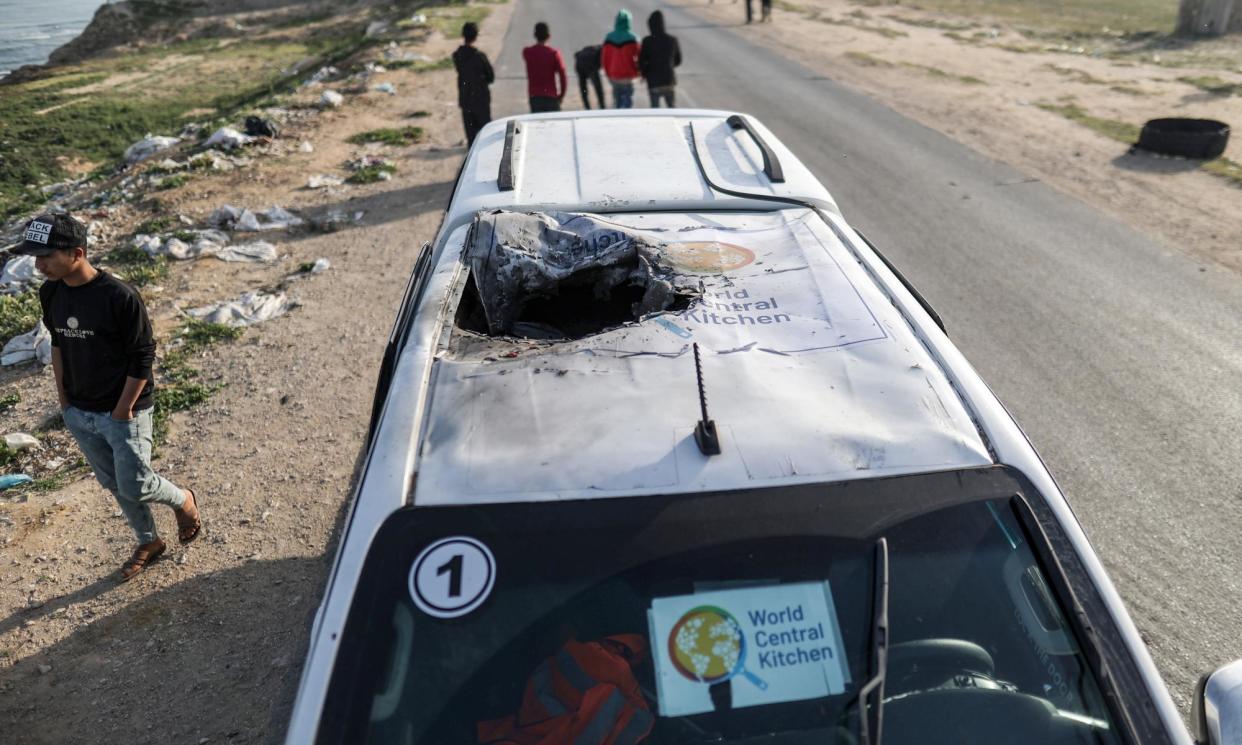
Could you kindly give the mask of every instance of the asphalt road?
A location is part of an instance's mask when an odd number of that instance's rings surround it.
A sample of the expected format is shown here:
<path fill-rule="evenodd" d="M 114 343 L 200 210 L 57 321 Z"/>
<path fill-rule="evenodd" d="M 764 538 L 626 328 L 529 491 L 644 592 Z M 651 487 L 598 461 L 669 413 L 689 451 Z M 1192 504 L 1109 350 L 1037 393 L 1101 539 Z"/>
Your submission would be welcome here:
<path fill-rule="evenodd" d="M 835 196 L 848 220 L 880 247 L 936 307 L 956 342 L 1018 419 L 1066 492 L 1149 644 L 1174 698 L 1186 712 L 1197 675 L 1242 655 L 1242 420 L 1242 277 L 1202 264 L 1076 200 L 892 111 L 865 96 L 745 39 L 745 27 L 711 25 L 680 4 L 627 0 L 641 37 L 649 12 L 660 6 L 684 53 L 677 92 L 679 105 L 736 110 L 755 114 L 804 160 Z M 572 65 L 572 51 L 602 40 L 619 5 L 599 0 L 519 0 L 496 69 L 494 116 L 527 112 L 522 47 L 531 43 L 534 22 L 546 20 L 570 67 L 571 89 L 566 108 L 580 107 Z M 645 106 L 647 90 L 640 84 L 634 100 Z"/>

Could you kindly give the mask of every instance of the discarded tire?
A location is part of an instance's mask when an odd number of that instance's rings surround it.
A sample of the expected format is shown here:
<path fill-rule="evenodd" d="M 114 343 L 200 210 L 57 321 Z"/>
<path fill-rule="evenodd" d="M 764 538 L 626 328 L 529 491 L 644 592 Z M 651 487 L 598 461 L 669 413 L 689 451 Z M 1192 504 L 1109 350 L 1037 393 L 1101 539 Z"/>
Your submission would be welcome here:
<path fill-rule="evenodd" d="M 1170 118 L 1149 120 L 1143 127 L 1136 147 L 1145 151 L 1194 159 L 1213 159 L 1219 157 L 1225 150 L 1230 134 L 1230 126 L 1220 121 L 1202 119 Z"/>

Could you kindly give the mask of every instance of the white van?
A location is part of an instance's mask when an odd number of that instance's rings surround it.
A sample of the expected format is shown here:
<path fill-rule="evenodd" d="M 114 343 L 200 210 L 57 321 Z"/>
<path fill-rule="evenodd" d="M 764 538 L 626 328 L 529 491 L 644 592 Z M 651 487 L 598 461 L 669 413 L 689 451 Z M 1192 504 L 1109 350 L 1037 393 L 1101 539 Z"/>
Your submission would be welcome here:
<path fill-rule="evenodd" d="M 971 743 L 1190 743 L 1190 739 L 1132 622 L 1061 492 L 1017 425 L 947 337 L 935 313 L 876 249 L 846 223 L 829 193 L 773 134 L 750 116 L 700 109 L 526 115 L 489 124 L 468 154 L 439 234 L 420 253 L 384 357 L 365 464 L 311 640 L 287 741 L 292 744 L 813 743 L 956 745 Z M 1208 681 L 1197 722 L 1211 743 L 1237 742 L 1234 666 Z"/>

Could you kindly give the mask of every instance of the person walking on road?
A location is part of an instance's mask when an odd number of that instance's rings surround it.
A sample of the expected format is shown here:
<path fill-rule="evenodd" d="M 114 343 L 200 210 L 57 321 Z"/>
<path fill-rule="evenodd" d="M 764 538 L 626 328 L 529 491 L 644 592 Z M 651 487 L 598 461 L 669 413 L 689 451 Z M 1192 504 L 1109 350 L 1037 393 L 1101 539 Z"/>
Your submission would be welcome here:
<path fill-rule="evenodd" d="M 120 569 L 119 580 L 128 581 L 165 553 L 167 546 L 158 535 L 150 504 L 162 504 L 174 509 L 180 543 L 188 544 L 203 532 L 198 499 L 192 490 L 180 488 L 154 471 L 151 466 L 154 382 L 152 370 L 156 347 L 146 308 L 138 292 L 106 272 L 92 266 L 87 257 L 87 228 L 83 223 L 64 213 L 39 215 L 28 223 L 16 252 L 35 257 L 35 266 L 47 279 L 38 290 L 43 322 L 51 337 L 53 373 L 63 419 L 101 485 L 113 494 L 140 544 Z"/>
<path fill-rule="evenodd" d="M 458 96 L 468 146 L 472 145 L 479 131 L 491 120 L 489 87 L 495 80 L 494 72 L 486 56 L 474 46 L 478 36 L 478 25 L 472 22 L 468 22 L 463 25 L 462 32 L 463 43 L 452 55 L 454 66 L 457 72 Z"/>
<path fill-rule="evenodd" d="M 772 0 L 761 0 L 761 22 L 771 22 Z"/>
<path fill-rule="evenodd" d="M 682 60 L 677 38 L 666 33 L 662 11 L 656 10 L 649 15 L 648 22 L 650 34 L 641 41 L 639 61 L 640 72 L 647 83 L 652 108 L 658 108 L 662 98 L 668 108 L 675 108 L 675 77 L 674 68 L 680 65 Z"/>
<path fill-rule="evenodd" d="M 575 66 L 579 84 L 579 88 L 585 110 L 590 110 L 590 98 L 588 94 L 588 82 L 590 82 L 596 93 L 598 101 L 598 108 L 602 109 L 606 107 L 601 76 L 601 48 L 598 44 L 584 48 L 575 53 Z"/>
<path fill-rule="evenodd" d="M 601 53 L 601 61 L 604 72 L 610 81 L 614 99 L 614 108 L 632 108 L 634 81 L 639 78 L 638 60 L 640 52 L 640 46 L 637 38 L 632 31 L 632 16 L 628 10 L 622 9 L 616 16 L 614 30 L 606 36 Z"/>
<path fill-rule="evenodd" d="M 537 22 L 534 28 L 536 43 L 523 49 L 523 54 L 528 80 L 528 94 L 531 113 L 555 112 L 561 110 L 561 104 L 567 89 L 567 79 L 565 63 L 559 50 L 549 45 L 550 32 L 547 22 Z"/>

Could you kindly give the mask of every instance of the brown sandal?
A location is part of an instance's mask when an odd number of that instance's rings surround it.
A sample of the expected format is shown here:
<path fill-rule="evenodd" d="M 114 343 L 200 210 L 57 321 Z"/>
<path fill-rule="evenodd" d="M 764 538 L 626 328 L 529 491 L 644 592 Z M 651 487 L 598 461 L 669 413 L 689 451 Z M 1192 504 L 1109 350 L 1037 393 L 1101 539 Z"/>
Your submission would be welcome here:
<path fill-rule="evenodd" d="M 178 530 L 178 540 L 183 545 L 193 542 L 200 534 L 202 530 L 201 512 L 199 509 L 199 501 L 196 493 L 190 489 L 186 489 L 198 513 L 198 517 L 190 521 L 183 521 L 180 514 L 177 515 Z"/>
<path fill-rule="evenodd" d="M 130 560 L 125 563 L 120 570 L 119 576 L 120 582 L 126 582 L 144 570 L 146 566 L 161 557 L 166 549 L 166 545 L 162 540 L 158 540 L 152 544 L 145 544 L 136 548 Z M 154 546 L 152 549 L 147 546 Z"/>

